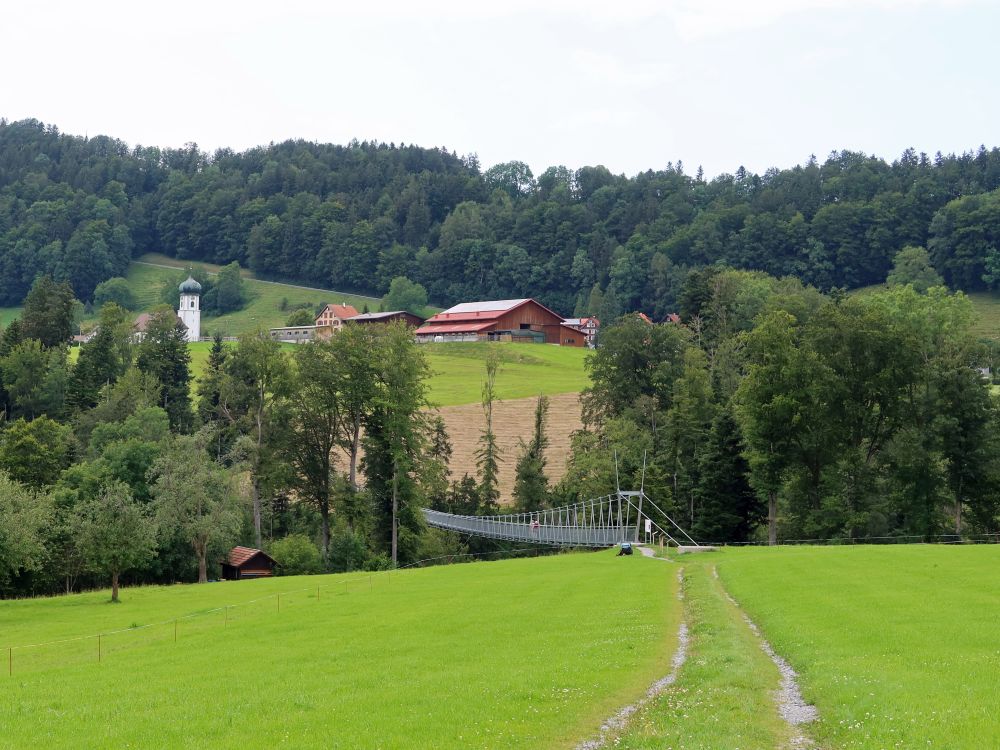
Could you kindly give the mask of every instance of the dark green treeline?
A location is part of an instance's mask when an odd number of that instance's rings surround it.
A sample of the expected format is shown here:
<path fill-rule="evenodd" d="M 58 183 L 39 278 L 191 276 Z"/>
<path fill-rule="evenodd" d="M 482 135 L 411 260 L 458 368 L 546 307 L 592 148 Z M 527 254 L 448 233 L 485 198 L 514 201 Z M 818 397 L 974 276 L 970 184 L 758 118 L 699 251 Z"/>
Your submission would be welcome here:
<path fill-rule="evenodd" d="M 517 161 L 482 170 L 476 158 L 413 146 L 355 142 L 342 146 L 290 141 L 237 153 L 225 148 L 208 155 L 192 145 L 181 149 L 130 146 L 108 137 L 63 136 L 55 127 L 30 120 L 0 123 L 0 305 L 19 305 L 38 274 L 69 282 L 78 298 L 90 302 L 97 283 L 122 274 L 133 252 L 159 251 L 178 258 L 225 264 L 234 261 L 263 275 L 382 295 L 396 276 L 420 283 L 438 305 L 483 298 L 535 297 L 562 313 L 595 314 L 611 319 L 622 311 L 641 310 L 658 318 L 681 307 L 680 290 L 692 270 L 717 264 L 799 278 L 821 289 L 854 288 L 884 281 L 896 253 L 906 246 L 925 247 L 949 286 L 971 291 L 1000 283 L 1000 151 L 995 149 L 934 158 L 908 150 L 892 163 L 847 150 L 797 167 L 756 175 L 742 169 L 709 180 L 686 173 L 680 162 L 626 179 L 600 166 L 551 168 L 537 176 Z"/>

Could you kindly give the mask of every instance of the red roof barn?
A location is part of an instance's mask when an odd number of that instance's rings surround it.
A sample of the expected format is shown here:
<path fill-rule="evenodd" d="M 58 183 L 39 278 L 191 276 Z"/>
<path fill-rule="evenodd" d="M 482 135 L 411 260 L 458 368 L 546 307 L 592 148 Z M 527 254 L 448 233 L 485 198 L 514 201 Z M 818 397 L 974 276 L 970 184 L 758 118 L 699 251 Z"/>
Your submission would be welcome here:
<path fill-rule="evenodd" d="M 563 318 L 533 299 L 515 299 L 458 304 L 428 319 L 415 333 L 418 339 L 424 341 L 456 341 L 494 340 L 531 341 L 584 347 L 584 337 L 580 331 L 566 325 Z"/>
<path fill-rule="evenodd" d="M 237 546 L 231 550 L 226 560 L 222 564 L 222 578 L 228 580 L 237 580 L 248 578 L 268 577 L 272 576 L 276 561 L 264 552 L 258 549 Z"/>

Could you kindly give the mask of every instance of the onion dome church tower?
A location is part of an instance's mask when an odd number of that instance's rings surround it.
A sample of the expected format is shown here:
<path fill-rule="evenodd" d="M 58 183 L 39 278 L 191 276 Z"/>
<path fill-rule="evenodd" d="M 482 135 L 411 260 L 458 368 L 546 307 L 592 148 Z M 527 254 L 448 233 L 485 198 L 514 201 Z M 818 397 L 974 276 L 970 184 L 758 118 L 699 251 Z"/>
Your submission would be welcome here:
<path fill-rule="evenodd" d="M 191 342 L 197 342 L 200 337 L 200 295 L 202 287 L 191 275 L 179 285 L 180 297 L 178 316 L 187 328 L 186 341 Z"/>

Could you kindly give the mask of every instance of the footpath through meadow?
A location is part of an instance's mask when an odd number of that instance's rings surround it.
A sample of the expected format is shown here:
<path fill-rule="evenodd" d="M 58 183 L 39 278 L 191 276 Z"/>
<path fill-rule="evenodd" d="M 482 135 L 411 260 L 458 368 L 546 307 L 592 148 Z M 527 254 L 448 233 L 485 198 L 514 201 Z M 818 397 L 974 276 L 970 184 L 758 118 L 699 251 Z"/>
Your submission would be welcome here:
<path fill-rule="evenodd" d="M 745 750 L 774 750 L 780 748 L 815 748 L 805 725 L 816 718 L 815 709 L 804 702 L 796 684 L 794 670 L 772 649 L 753 622 L 725 590 L 713 567 L 718 555 L 693 555 L 677 558 L 683 619 L 671 673 L 651 687 L 645 699 L 624 708 L 605 723 L 599 736 L 580 744 L 576 750 L 596 750 L 603 747 L 639 749 L 666 747 L 711 750 L 738 748 Z M 669 561 L 655 555 L 650 548 L 638 548 L 659 565 Z"/>

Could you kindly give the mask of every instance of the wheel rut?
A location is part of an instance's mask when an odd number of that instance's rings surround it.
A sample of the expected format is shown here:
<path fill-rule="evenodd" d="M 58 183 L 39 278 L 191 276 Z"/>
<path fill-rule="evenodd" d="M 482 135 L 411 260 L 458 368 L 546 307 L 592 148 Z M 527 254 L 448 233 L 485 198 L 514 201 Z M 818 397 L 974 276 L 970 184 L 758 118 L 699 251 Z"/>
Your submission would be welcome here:
<path fill-rule="evenodd" d="M 678 630 L 678 646 L 671 660 L 671 670 L 667 675 L 653 683 L 642 698 L 622 708 L 601 725 L 598 735 L 577 745 L 575 750 L 599 750 L 607 746 L 610 740 L 623 732 L 634 715 L 676 682 L 687 658 L 690 641 L 689 629 L 683 613 Z M 683 601 L 684 568 L 678 569 L 678 599 Z"/>
<path fill-rule="evenodd" d="M 781 678 L 780 687 L 775 691 L 774 698 L 779 714 L 789 727 L 791 732 L 789 746 L 797 750 L 816 747 L 815 742 L 801 729 L 802 725 L 817 721 L 819 712 L 816 707 L 805 700 L 798 685 L 797 674 L 794 669 L 782 656 L 778 654 L 764 637 L 760 629 L 726 590 L 718 574 L 717 568 L 713 565 L 712 574 L 726 598 L 737 610 L 744 621 L 757 638 L 761 648 L 776 666 Z"/>

